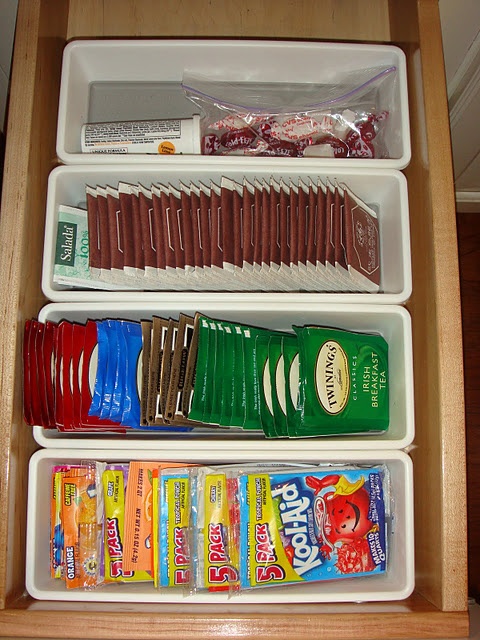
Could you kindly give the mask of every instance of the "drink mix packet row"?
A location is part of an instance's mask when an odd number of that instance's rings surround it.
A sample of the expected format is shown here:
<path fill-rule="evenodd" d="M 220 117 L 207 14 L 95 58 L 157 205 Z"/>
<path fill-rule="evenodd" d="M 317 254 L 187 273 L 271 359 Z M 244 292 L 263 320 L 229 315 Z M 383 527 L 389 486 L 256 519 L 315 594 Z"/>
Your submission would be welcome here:
<path fill-rule="evenodd" d="M 89 462 L 78 466 L 55 467 L 52 471 L 52 486 L 60 486 L 60 500 L 52 500 L 51 576 L 64 580 L 67 588 L 93 588 L 113 582 L 149 581 L 153 587 L 182 589 L 185 596 L 200 591 L 238 593 L 245 589 L 375 575 L 388 570 L 388 527 L 391 517 L 389 472 L 384 465 L 358 467 L 354 466 L 265 463 L 200 467 L 163 462 L 138 462 L 111 464 Z M 78 521 L 74 539 L 70 530 L 72 517 Z M 95 535 L 88 537 L 86 532 L 94 531 Z"/>
<path fill-rule="evenodd" d="M 179 463 L 165 462 L 138 462 L 107 464 L 95 461 L 87 461 L 77 465 L 66 465 L 53 467 L 51 475 L 51 518 L 50 557 L 51 577 L 63 580 L 67 589 L 76 588 L 94 588 L 107 583 L 139 581 L 154 581 L 154 534 L 157 530 L 158 517 L 157 513 L 158 473 L 162 468 L 179 467 Z"/>
<path fill-rule="evenodd" d="M 389 425 L 388 346 L 383 336 L 315 326 L 293 327 L 294 334 L 216 320 L 197 314 L 195 322 L 198 335 L 196 349 L 195 383 L 188 417 L 192 420 L 247 429 L 262 429 L 266 437 L 300 437 L 354 434 L 385 431 Z"/>
<path fill-rule="evenodd" d="M 118 432 L 129 430 L 181 431 L 204 426 L 263 431 L 267 437 L 303 437 L 380 432 L 389 426 L 388 345 L 382 336 L 321 327 L 294 327 L 294 334 L 212 319 L 197 313 L 194 319 L 181 313 L 178 320 L 155 317 L 150 321 L 134 322 L 122 320 L 89 321 L 84 325 L 66 321 L 42 324 L 32 320 L 26 323 L 24 341 L 24 413 L 26 422 L 65 431 Z"/>
<path fill-rule="evenodd" d="M 53 281 L 59 284 L 74 287 L 122 290 L 320 291 L 377 293 L 381 287 L 380 232 L 377 213 L 345 185 L 309 178 L 294 180 L 260 179 L 237 181 L 224 177 L 219 184 L 212 181 L 208 184 L 152 185 L 148 187 L 120 183 L 115 187 L 86 187 L 87 210 L 65 206 L 59 207 Z"/>

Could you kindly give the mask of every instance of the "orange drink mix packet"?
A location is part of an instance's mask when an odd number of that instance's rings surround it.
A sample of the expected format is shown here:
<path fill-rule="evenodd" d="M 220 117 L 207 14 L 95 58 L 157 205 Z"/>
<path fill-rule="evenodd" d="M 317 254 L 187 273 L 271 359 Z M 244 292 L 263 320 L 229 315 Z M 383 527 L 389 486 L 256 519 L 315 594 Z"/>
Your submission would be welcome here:
<path fill-rule="evenodd" d="M 153 489 L 153 472 L 157 470 L 189 466 L 184 463 L 160 462 L 141 462 L 130 462 L 128 481 L 126 493 L 124 540 L 123 553 L 123 572 L 129 572 L 146 571 L 153 575 L 154 564 L 153 547 L 153 526 L 158 527 L 158 522 L 154 522 L 153 514 L 154 510 L 153 504 L 158 498 Z"/>
<path fill-rule="evenodd" d="M 67 588 L 92 588 L 98 585 L 99 578 L 99 536 L 101 536 L 101 525 L 98 521 L 97 514 L 97 496 L 96 473 L 94 467 L 85 467 L 83 468 L 73 469 L 66 473 L 62 479 L 62 519 L 64 531 L 65 582 Z"/>

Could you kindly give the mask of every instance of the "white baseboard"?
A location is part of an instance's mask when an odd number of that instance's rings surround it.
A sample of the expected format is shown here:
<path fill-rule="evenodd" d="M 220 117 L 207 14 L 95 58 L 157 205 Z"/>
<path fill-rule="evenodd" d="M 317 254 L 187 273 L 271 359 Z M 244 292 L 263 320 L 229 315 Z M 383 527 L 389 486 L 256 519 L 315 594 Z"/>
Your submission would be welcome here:
<path fill-rule="evenodd" d="M 456 208 L 458 213 L 480 213 L 480 191 L 456 191 Z"/>

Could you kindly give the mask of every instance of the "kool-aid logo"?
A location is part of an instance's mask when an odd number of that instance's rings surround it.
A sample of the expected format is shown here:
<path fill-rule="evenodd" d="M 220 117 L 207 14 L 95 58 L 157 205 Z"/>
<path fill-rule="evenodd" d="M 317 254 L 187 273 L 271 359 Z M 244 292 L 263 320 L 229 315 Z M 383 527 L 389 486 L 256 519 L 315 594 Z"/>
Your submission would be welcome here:
<path fill-rule="evenodd" d="M 311 496 L 308 491 L 304 491 L 297 481 L 293 480 L 285 484 L 272 488 L 272 499 L 280 496 L 281 500 L 279 507 L 280 517 L 284 526 L 283 535 L 289 538 L 289 543 L 293 550 L 293 557 L 292 566 L 298 575 L 302 575 L 320 566 L 322 562 L 319 556 L 319 548 L 315 534 Z"/>

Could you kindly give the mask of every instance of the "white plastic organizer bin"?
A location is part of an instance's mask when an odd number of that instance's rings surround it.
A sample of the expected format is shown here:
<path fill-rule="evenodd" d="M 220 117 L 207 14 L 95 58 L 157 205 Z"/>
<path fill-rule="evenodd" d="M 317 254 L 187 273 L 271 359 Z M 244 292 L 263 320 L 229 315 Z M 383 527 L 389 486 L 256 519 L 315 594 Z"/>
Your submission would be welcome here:
<path fill-rule="evenodd" d="M 272 455 L 288 453 L 292 457 L 314 451 L 401 449 L 411 444 L 414 437 L 413 369 L 411 323 L 410 314 L 403 307 L 384 305 L 350 305 L 301 302 L 296 304 L 280 303 L 274 307 L 266 303 L 257 302 L 248 306 L 237 302 L 190 304 L 178 301 L 169 304 L 121 303 L 114 304 L 80 303 L 50 304 L 43 308 L 38 317 L 40 322 L 67 320 L 74 322 L 84 322 L 88 319 L 120 318 L 134 320 L 149 319 L 153 316 L 178 318 L 179 312 L 193 315 L 198 311 L 214 318 L 245 323 L 277 330 L 291 330 L 293 325 L 318 325 L 381 334 L 389 345 L 389 398 L 390 426 L 386 432 L 376 435 L 268 440 L 261 434 L 252 435 L 239 430 L 213 430 L 198 429 L 180 436 L 150 433 L 130 433 L 126 436 L 116 434 L 86 435 L 63 433 L 37 426 L 33 427 L 34 437 L 40 446 L 52 448 L 83 448 L 112 449 L 135 451 L 148 450 L 155 446 L 181 450 L 192 446 L 198 454 L 215 453 L 230 450 L 247 455 L 262 450 Z"/>
<path fill-rule="evenodd" d="M 205 158 L 203 168 L 198 165 L 164 166 L 160 169 L 143 164 L 56 167 L 49 176 L 48 187 L 42 284 L 44 295 L 54 302 L 73 301 L 130 301 L 141 298 L 142 302 L 169 302 L 177 295 L 187 304 L 200 304 L 206 301 L 230 301 L 233 305 L 241 301 L 251 306 L 267 300 L 275 304 L 306 302 L 365 303 L 401 304 L 410 297 L 412 286 L 407 182 L 403 174 L 395 170 L 364 169 L 358 165 L 343 169 L 335 164 L 316 172 L 291 163 L 282 170 L 253 167 L 246 162 L 231 169 L 210 166 Z M 381 272 L 380 292 L 376 294 L 354 293 L 241 293 L 184 292 L 177 294 L 171 292 L 125 292 L 71 289 L 53 282 L 58 213 L 59 205 L 79 206 L 86 207 L 85 185 L 115 186 L 120 181 L 148 186 L 160 182 L 178 187 L 180 182 L 220 180 L 223 175 L 240 181 L 245 177 L 252 180 L 256 178 L 312 179 L 316 181 L 318 177 L 346 183 L 358 197 L 377 208 L 379 221 Z"/>
<path fill-rule="evenodd" d="M 97 164 L 101 163 L 148 162 L 162 166 L 192 161 L 201 167 L 206 159 L 201 156 L 168 156 L 127 154 L 81 154 L 81 126 L 88 122 L 98 122 L 189 117 L 199 109 L 185 97 L 180 83 L 185 70 L 208 76 L 212 80 L 225 80 L 229 82 L 333 84 L 338 75 L 361 69 L 396 66 L 397 74 L 392 104 L 386 104 L 380 87 L 380 108 L 389 110 L 385 133 L 385 141 L 390 153 L 390 159 L 335 159 L 335 166 L 365 166 L 403 169 L 411 160 L 405 54 L 398 48 L 391 45 L 272 41 L 185 40 L 110 40 L 98 41 L 80 40 L 69 43 L 64 50 L 57 135 L 57 154 L 62 162 Z M 273 169 L 288 165 L 289 159 L 250 157 L 249 164 Z M 327 158 L 299 158 L 294 162 L 299 166 L 321 167 L 333 161 Z M 227 168 L 238 164 L 238 157 L 208 157 L 213 165 Z"/>
<path fill-rule="evenodd" d="M 279 604 L 400 600 L 409 596 L 414 587 L 413 481 L 411 460 L 406 453 L 391 451 L 361 452 L 335 451 L 319 453 L 306 452 L 293 458 L 290 450 L 266 455 L 258 451 L 240 452 L 233 448 L 220 453 L 200 451 L 185 446 L 182 450 L 166 448 L 135 452 L 133 459 L 131 451 L 79 450 L 40 450 L 30 460 L 27 527 L 26 586 L 29 595 L 38 599 L 96 602 L 148 602 L 190 605 L 201 603 L 233 607 L 244 604 Z M 95 590 L 67 590 L 62 581 L 50 577 L 49 556 L 50 534 L 50 472 L 55 465 L 80 463 L 86 460 L 97 460 L 107 462 L 123 462 L 131 459 L 194 462 L 211 464 L 255 461 L 350 464 L 355 463 L 370 465 L 385 463 L 389 471 L 392 496 L 393 524 L 387 532 L 388 556 L 388 568 L 386 573 L 368 577 L 250 590 L 229 599 L 226 593 L 199 593 L 185 597 L 180 589 L 161 589 L 156 591 L 150 583 L 109 585 Z"/>

